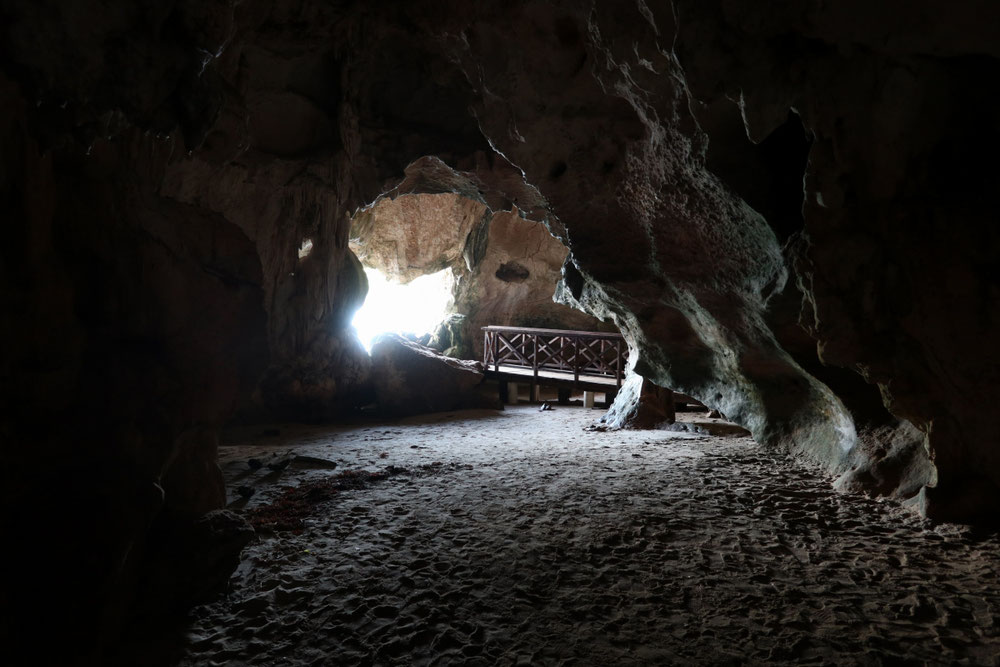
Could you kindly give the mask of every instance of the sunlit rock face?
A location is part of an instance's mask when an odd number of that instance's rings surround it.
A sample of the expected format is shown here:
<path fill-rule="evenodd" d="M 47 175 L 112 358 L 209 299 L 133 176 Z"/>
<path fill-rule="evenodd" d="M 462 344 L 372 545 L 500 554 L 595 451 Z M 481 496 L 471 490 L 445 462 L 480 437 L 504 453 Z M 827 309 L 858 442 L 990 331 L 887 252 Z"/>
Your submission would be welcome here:
<path fill-rule="evenodd" d="M 356 215 L 352 232 L 352 248 L 363 263 L 400 282 L 408 282 L 414 278 L 459 265 L 469 234 L 486 218 L 487 224 L 490 215 L 485 205 L 478 201 L 450 193 L 435 195 L 407 195 L 392 199 L 387 198 Z"/>
<path fill-rule="evenodd" d="M 482 327 L 490 325 L 525 326 L 593 330 L 609 327 L 581 311 L 552 301 L 568 250 L 542 223 L 525 219 L 515 211 L 491 211 L 477 189 L 474 193 L 457 188 L 463 194 L 408 194 L 382 200 L 355 215 L 352 231 L 351 247 L 362 261 L 395 280 L 405 282 L 416 277 L 448 268 L 455 275 L 454 312 L 462 315 L 460 331 L 449 339 L 453 354 L 468 358 L 482 358 Z"/>
<path fill-rule="evenodd" d="M 490 220 L 485 252 L 459 284 L 455 308 L 469 318 L 467 330 L 474 354 L 481 359 L 483 339 L 481 328 L 490 325 L 535 327 L 580 330 L 608 330 L 609 326 L 580 311 L 553 301 L 553 295 L 561 277 L 561 267 L 569 250 L 553 237 L 542 223 L 527 220 L 511 212 L 498 212 Z"/>
<path fill-rule="evenodd" d="M 569 249 L 559 297 L 621 327 L 640 373 L 695 397 L 751 429 L 756 438 L 825 465 L 846 489 L 909 496 L 933 518 L 995 519 L 1000 463 L 992 421 L 998 376 L 998 241 L 991 195 L 997 184 L 1000 110 L 991 84 L 998 79 L 997 4 L 990 2 L 825 3 L 673 2 L 346 4 L 319 2 L 48 3 L 7 0 L 0 11 L 5 46 L 0 54 L 0 191 L 3 201 L 0 437 L 5 445 L 3 529 L 35 547 L 14 552 L 13 573 L 47 567 L 48 577 L 19 577 L 1 617 L 28 623 L 31 598 L 46 599 L 48 621 L 73 630 L 65 644 L 83 652 L 114 635 L 134 593 L 150 527 L 162 511 L 193 516 L 222 501 L 212 460 L 216 428 L 237 413 L 328 420 L 373 397 L 370 362 L 348 325 L 365 292 L 363 273 L 349 246 L 353 215 L 382 196 L 450 192 L 543 225 Z M 485 281 L 481 294 L 508 294 L 552 269 L 554 253 L 535 266 L 486 237 L 516 223 L 506 219 L 462 249 L 462 262 Z"/>

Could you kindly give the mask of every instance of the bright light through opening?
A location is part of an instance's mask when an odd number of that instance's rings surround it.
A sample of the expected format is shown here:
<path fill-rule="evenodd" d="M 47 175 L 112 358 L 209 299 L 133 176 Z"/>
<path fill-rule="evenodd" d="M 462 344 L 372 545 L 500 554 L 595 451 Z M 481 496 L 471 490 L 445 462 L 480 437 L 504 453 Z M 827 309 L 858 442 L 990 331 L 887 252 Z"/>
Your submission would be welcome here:
<path fill-rule="evenodd" d="M 433 332 L 449 313 L 452 306 L 453 275 L 450 269 L 419 277 L 406 284 L 391 282 L 379 271 L 365 267 L 369 285 L 369 292 L 363 305 L 357 312 L 352 322 L 363 345 L 370 351 L 373 337 L 386 332 L 400 333 L 411 333 L 418 336 Z"/>

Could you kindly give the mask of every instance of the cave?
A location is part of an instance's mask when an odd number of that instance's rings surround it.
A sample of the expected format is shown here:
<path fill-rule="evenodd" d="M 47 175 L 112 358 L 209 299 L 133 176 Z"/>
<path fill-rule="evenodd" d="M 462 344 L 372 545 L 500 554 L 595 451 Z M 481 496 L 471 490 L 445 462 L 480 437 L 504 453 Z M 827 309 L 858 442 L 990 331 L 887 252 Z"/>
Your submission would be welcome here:
<path fill-rule="evenodd" d="M 152 3 L 0 1 L 0 191 L 4 237 L 0 250 L 4 574 L 0 620 L 6 665 L 261 664 L 995 664 L 1000 657 L 1000 456 L 992 417 L 1000 369 L 1000 238 L 990 197 L 1000 181 L 1000 99 L 993 83 L 1000 74 L 1000 6 L 983 0 L 798 3 L 639 1 L 370 3 L 270 0 Z M 533 381 L 529 394 L 504 393 L 483 327 L 579 332 L 623 345 L 611 405 L 591 407 L 586 394 Z M 353 325 L 375 269 L 400 284 L 445 271 L 450 276 L 449 317 L 424 336 L 383 335 L 367 350 Z"/>

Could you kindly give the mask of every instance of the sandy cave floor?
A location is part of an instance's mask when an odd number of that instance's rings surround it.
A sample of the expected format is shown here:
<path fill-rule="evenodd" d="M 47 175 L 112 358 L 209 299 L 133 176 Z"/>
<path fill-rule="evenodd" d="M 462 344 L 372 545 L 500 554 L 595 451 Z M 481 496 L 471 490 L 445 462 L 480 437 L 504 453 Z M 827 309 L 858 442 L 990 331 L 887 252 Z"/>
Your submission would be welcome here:
<path fill-rule="evenodd" d="M 722 436 L 670 431 L 596 432 L 585 430 L 602 412 L 562 406 L 546 412 L 524 405 L 498 412 L 456 412 L 379 425 L 330 428 L 287 426 L 266 436 L 259 428 L 235 435 L 242 442 L 223 447 L 220 455 L 234 507 L 246 512 L 272 501 L 283 487 L 359 469 L 382 472 L 388 465 L 408 469 L 365 488 L 341 491 L 306 520 L 303 532 L 264 534 L 249 547 L 225 597 L 195 609 L 182 665 L 522 664 L 608 665 L 765 663 L 842 664 L 1000 664 L 1000 540 L 951 525 L 933 527 L 892 503 L 834 493 L 828 478 L 729 431 Z M 279 460 L 290 453 L 338 463 L 336 470 L 304 459 L 279 472 L 248 469 L 247 459 Z M 247 503 L 235 494 L 240 484 L 257 490 Z M 678 414 L 683 422 L 704 415 Z"/>

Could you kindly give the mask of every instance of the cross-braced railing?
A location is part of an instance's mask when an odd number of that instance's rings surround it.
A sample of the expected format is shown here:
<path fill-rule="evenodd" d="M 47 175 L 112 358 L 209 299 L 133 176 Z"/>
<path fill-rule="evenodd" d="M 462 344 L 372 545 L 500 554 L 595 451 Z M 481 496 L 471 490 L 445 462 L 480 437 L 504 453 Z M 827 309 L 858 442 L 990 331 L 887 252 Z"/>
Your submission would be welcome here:
<path fill-rule="evenodd" d="M 488 326 L 483 328 L 485 333 L 484 350 L 484 365 L 498 372 L 505 366 L 532 369 L 535 378 L 543 371 L 572 374 L 574 381 L 579 382 L 581 376 L 615 378 L 616 386 L 620 386 L 625 373 L 628 353 L 622 334 L 549 329 Z"/>

